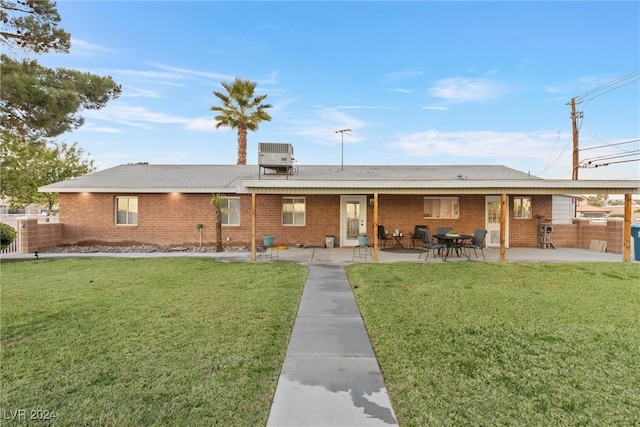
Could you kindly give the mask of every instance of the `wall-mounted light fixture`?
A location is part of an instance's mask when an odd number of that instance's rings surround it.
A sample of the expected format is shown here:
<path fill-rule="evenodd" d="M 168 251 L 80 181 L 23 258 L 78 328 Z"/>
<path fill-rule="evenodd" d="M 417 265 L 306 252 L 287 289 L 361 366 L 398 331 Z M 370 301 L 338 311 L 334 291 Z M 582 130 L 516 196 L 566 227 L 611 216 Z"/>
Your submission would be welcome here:
<path fill-rule="evenodd" d="M 369 207 L 372 208 L 374 207 L 374 198 L 369 198 Z"/>

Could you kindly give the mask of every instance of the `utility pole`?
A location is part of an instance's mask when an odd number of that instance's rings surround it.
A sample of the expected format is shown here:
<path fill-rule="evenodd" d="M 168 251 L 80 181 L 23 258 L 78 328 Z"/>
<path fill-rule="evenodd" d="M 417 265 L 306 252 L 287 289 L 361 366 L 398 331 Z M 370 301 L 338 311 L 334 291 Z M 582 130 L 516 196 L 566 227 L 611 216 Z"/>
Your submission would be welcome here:
<path fill-rule="evenodd" d="M 579 135 L 577 123 L 577 119 L 583 118 L 583 112 L 576 112 L 576 105 L 575 98 L 572 98 L 570 103 L 571 107 L 572 131 L 573 139 L 573 143 L 572 180 L 578 180 L 579 156 Z"/>
<path fill-rule="evenodd" d="M 342 154 L 341 157 L 341 170 L 343 170 L 344 162 L 344 133 L 347 132 L 351 132 L 351 129 L 339 129 L 341 130 L 336 130 L 335 133 L 341 133 Z"/>

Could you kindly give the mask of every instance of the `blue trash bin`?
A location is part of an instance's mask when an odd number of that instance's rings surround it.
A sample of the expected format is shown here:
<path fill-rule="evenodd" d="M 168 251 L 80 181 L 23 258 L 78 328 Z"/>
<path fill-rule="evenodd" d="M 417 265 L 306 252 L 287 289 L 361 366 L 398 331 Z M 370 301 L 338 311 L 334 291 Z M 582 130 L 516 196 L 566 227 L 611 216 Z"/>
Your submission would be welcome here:
<path fill-rule="evenodd" d="M 634 240 L 634 258 L 636 261 L 640 261 L 640 225 L 636 225 L 634 224 L 632 225 L 631 226 L 631 235 Z"/>
<path fill-rule="evenodd" d="M 264 234 L 263 239 L 264 246 L 268 248 L 273 246 L 274 244 L 274 236 L 272 235 L 265 235 Z"/>

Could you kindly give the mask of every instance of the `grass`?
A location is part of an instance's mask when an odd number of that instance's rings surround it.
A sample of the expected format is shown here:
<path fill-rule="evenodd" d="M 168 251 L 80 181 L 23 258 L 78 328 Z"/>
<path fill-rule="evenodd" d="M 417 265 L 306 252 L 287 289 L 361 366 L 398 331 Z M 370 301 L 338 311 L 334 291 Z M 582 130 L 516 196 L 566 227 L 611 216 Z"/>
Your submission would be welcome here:
<path fill-rule="evenodd" d="M 398 418 L 403 426 L 446 426 L 463 425 L 486 426 L 640 426 L 640 269 L 637 264 L 564 264 L 450 263 L 444 264 L 361 264 L 348 267 L 347 271 L 379 362 Z"/>
<path fill-rule="evenodd" d="M 55 411 L 58 425 L 138 426 L 143 425 L 265 425 L 306 275 L 306 267 L 289 264 L 228 264 L 202 259 L 73 259 L 2 264 L 1 361 L 2 390 L 0 404 L 5 415 L 16 409 L 31 410 Z"/>

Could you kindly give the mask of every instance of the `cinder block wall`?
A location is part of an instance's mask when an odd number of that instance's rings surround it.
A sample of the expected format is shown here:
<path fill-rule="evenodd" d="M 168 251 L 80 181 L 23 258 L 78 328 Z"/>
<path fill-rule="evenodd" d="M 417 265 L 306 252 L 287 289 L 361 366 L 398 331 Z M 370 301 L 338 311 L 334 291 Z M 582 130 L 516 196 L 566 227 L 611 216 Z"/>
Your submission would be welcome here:
<path fill-rule="evenodd" d="M 62 245 L 62 225 L 59 223 L 38 223 L 38 219 L 22 219 L 18 221 L 18 226 L 20 235 L 19 244 L 19 253 L 31 253 L 37 251 Z"/>
<path fill-rule="evenodd" d="M 556 225 L 551 237 L 556 247 L 570 247 L 588 249 L 592 240 L 599 240 L 607 242 L 607 252 L 621 254 L 623 250 L 623 244 L 624 220 L 619 218 L 609 218 L 606 223 L 592 223 L 590 219 L 586 218 L 575 218 L 572 224 L 566 224 Z"/>

